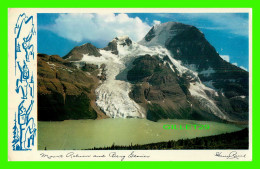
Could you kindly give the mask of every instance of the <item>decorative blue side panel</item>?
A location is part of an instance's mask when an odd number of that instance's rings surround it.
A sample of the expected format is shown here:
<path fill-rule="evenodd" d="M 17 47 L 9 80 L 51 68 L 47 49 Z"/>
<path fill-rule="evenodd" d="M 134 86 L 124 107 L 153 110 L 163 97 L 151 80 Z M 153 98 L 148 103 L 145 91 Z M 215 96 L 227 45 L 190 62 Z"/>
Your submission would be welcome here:
<path fill-rule="evenodd" d="M 17 108 L 17 112 L 15 112 L 15 115 L 13 131 L 13 140 L 12 142 L 13 150 L 21 151 L 24 150 L 30 150 L 35 145 L 36 129 L 35 119 L 32 117 L 31 112 L 34 105 L 35 107 L 34 100 L 35 85 L 34 83 L 37 72 L 33 72 L 33 62 L 35 58 L 34 44 L 32 43 L 32 39 L 36 34 L 33 20 L 33 16 L 28 17 L 25 13 L 19 15 L 16 24 L 14 28 L 14 33 L 16 37 L 15 40 L 15 71 L 16 87 L 15 92 L 17 93 L 17 97 L 20 99 L 20 103 Z"/>

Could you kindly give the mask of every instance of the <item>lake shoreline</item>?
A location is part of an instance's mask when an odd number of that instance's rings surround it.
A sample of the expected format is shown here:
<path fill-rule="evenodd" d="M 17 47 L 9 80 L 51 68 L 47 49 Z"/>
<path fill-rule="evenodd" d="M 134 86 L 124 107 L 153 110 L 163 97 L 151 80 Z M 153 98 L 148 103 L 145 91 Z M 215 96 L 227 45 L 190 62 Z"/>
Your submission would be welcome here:
<path fill-rule="evenodd" d="M 248 128 L 244 128 L 244 129 L 234 132 L 222 134 L 211 136 L 202 137 L 198 137 L 191 139 L 181 139 L 176 141 L 172 140 L 165 142 L 152 143 L 148 144 L 141 145 L 135 144 L 137 145 L 121 146 L 113 145 L 109 147 L 98 148 L 86 149 L 82 149 L 85 150 L 168 150 L 166 149 L 175 150 L 187 150 L 194 149 L 192 150 L 201 149 L 248 149 L 249 147 L 249 139 L 248 141 L 249 136 L 249 132 Z M 212 143 L 212 140 L 214 140 L 214 143 Z"/>

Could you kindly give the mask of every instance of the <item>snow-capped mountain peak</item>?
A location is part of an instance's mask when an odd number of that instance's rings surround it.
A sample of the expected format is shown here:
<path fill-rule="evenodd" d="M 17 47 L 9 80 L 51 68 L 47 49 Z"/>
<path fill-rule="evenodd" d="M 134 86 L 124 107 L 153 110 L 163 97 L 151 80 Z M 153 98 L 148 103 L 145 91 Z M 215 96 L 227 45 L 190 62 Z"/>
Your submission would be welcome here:
<path fill-rule="evenodd" d="M 116 43 L 118 44 L 116 45 L 129 46 L 132 44 L 132 40 L 128 37 L 130 36 L 125 35 L 123 36 L 119 36 L 114 38 L 111 42 Z"/>
<path fill-rule="evenodd" d="M 141 44 L 145 46 L 155 46 L 159 45 L 165 47 L 165 43 L 170 39 L 177 35 L 179 32 L 191 27 L 190 25 L 186 25 L 178 22 L 165 22 L 167 23 L 158 24 L 154 25 L 144 38 L 138 43 Z"/>

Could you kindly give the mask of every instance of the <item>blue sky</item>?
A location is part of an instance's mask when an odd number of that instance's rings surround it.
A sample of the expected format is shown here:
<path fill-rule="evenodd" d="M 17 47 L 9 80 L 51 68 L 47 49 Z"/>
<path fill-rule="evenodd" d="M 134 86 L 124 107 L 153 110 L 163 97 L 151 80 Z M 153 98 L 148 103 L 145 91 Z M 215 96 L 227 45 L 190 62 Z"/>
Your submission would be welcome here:
<path fill-rule="evenodd" d="M 219 54 L 227 61 L 248 70 L 249 55 L 248 20 L 248 13 L 187 13 L 145 13 L 107 14 L 47 14 L 42 13 L 37 15 L 38 27 L 38 53 L 55 54 L 62 56 L 66 55 L 73 47 L 81 45 L 85 43 L 91 43 L 100 48 L 105 47 L 114 37 L 122 35 L 128 35 L 135 41 L 141 40 L 154 24 L 162 23 L 170 21 L 179 22 L 195 26 L 203 32 L 206 38 L 216 49 Z"/>

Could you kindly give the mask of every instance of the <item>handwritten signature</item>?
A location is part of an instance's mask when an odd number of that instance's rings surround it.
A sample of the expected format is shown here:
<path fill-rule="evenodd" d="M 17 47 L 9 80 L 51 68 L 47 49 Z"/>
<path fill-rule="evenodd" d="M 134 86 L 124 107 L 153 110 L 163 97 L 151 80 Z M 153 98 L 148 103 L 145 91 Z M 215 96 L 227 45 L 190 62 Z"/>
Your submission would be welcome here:
<path fill-rule="evenodd" d="M 246 158 L 246 154 L 238 154 L 238 152 L 236 151 L 232 151 L 228 154 L 224 154 L 221 152 L 216 152 L 215 156 L 224 158 L 229 159 L 233 159 Z"/>

